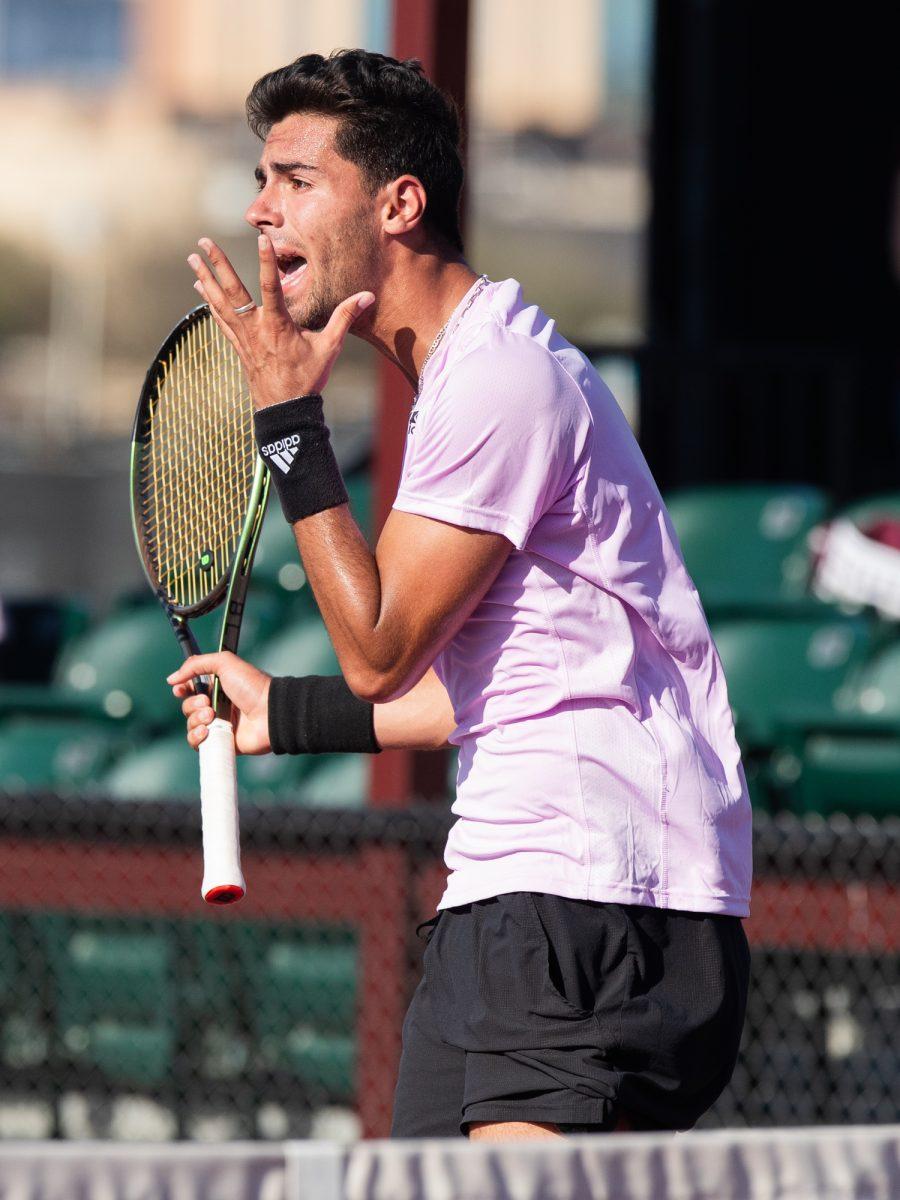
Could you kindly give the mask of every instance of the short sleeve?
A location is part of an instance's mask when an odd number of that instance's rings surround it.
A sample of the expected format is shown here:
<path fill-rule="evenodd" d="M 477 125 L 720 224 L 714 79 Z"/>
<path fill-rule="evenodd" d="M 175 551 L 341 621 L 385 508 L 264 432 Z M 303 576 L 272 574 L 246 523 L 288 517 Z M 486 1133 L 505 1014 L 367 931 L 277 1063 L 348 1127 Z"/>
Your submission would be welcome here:
<path fill-rule="evenodd" d="M 578 388 L 549 351 L 529 337 L 501 330 L 489 343 L 472 350 L 450 369 L 435 396 L 428 398 L 409 430 L 400 487 L 393 506 L 400 510 L 451 522 L 465 527 L 500 533 L 521 551 L 538 521 L 565 490 L 583 450 L 591 417 Z"/>

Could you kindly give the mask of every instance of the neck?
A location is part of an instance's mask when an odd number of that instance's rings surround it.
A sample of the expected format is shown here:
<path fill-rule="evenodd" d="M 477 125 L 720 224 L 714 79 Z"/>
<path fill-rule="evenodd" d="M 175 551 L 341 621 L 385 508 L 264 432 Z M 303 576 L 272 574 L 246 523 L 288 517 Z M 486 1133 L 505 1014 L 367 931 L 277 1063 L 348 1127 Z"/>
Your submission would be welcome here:
<path fill-rule="evenodd" d="M 478 277 L 463 259 L 448 260 L 421 253 L 404 256 L 380 282 L 372 310 L 352 331 L 397 365 L 412 387 L 416 390 L 422 364 L 435 338 Z"/>

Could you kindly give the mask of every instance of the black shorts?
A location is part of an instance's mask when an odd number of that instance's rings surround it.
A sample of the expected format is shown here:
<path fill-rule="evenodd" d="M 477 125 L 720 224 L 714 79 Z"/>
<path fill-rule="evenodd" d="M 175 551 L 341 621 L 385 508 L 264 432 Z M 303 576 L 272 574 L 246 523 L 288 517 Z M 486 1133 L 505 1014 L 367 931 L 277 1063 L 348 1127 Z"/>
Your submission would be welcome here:
<path fill-rule="evenodd" d="M 749 982 L 749 950 L 741 918 L 606 902 L 574 900 L 541 893 L 517 892 L 444 910 L 419 928 L 427 939 L 423 974 L 403 1026 L 403 1046 L 391 1134 L 396 1137 L 455 1136 L 475 1121 L 527 1121 L 557 1124 L 565 1131 L 611 1129 L 623 1115 L 634 1129 L 688 1130 L 715 1101 L 731 1078 L 739 1048 Z"/>

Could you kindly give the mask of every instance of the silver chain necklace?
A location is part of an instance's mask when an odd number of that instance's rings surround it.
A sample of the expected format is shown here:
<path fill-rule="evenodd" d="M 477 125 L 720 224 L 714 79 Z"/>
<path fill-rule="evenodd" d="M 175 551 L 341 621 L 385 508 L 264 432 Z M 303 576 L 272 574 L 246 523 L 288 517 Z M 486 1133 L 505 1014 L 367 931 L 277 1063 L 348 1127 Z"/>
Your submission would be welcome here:
<path fill-rule="evenodd" d="M 419 369 L 417 387 L 413 401 L 413 405 L 418 399 L 425 367 L 442 340 L 447 331 L 453 314 L 441 328 L 428 349 Z M 488 281 L 487 276 L 483 274 L 476 283 L 465 306 L 458 315 L 456 325 L 461 320 Z"/>

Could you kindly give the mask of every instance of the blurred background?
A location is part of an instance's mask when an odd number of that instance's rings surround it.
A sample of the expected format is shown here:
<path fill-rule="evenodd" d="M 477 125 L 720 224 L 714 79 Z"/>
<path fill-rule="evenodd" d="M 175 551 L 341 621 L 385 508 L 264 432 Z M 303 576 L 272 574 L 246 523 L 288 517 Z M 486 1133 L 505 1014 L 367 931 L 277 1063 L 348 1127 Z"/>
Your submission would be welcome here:
<path fill-rule="evenodd" d="M 242 118 L 244 97 L 257 76 L 303 53 L 355 46 L 422 59 L 430 76 L 459 99 L 467 125 L 466 245 L 471 265 L 495 279 L 513 275 L 599 368 L 633 427 L 665 497 L 723 657 L 755 810 L 754 987 L 738 1072 L 704 1125 L 867 1124 L 900 1121 L 900 534 L 898 324 L 900 313 L 900 210 L 896 6 L 872 3 L 862 22 L 842 7 L 741 0 L 154 0 L 0 0 L 0 940 L 0 1138 L 220 1139 L 379 1135 L 387 1132 L 403 1014 L 420 966 L 414 925 L 435 910 L 456 765 L 445 753 L 250 759 L 240 763 L 248 898 L 233 910 L 204 909 L 199 899 L 197 765 L 162 677 L 178 658 L 172 635 L 142 578 L 128 520 L 128 434 L 145 367 L 168 329 L 195 301 L 186 257 L 201 234 L 217 239 L 249 279 L 257 251 L 243 218 L 259 148 Z M 395 488 L 410 391 L 351 338 L 330 383 L 326 406 L 358 521 L 374 540 Z M 300 674 L 338 671 L 288 529 L 273 510 L 264 528 L 241 648 L 263 668 Z M 201 646 L 215 637 L 216 618 L 198 623 Z"/>

